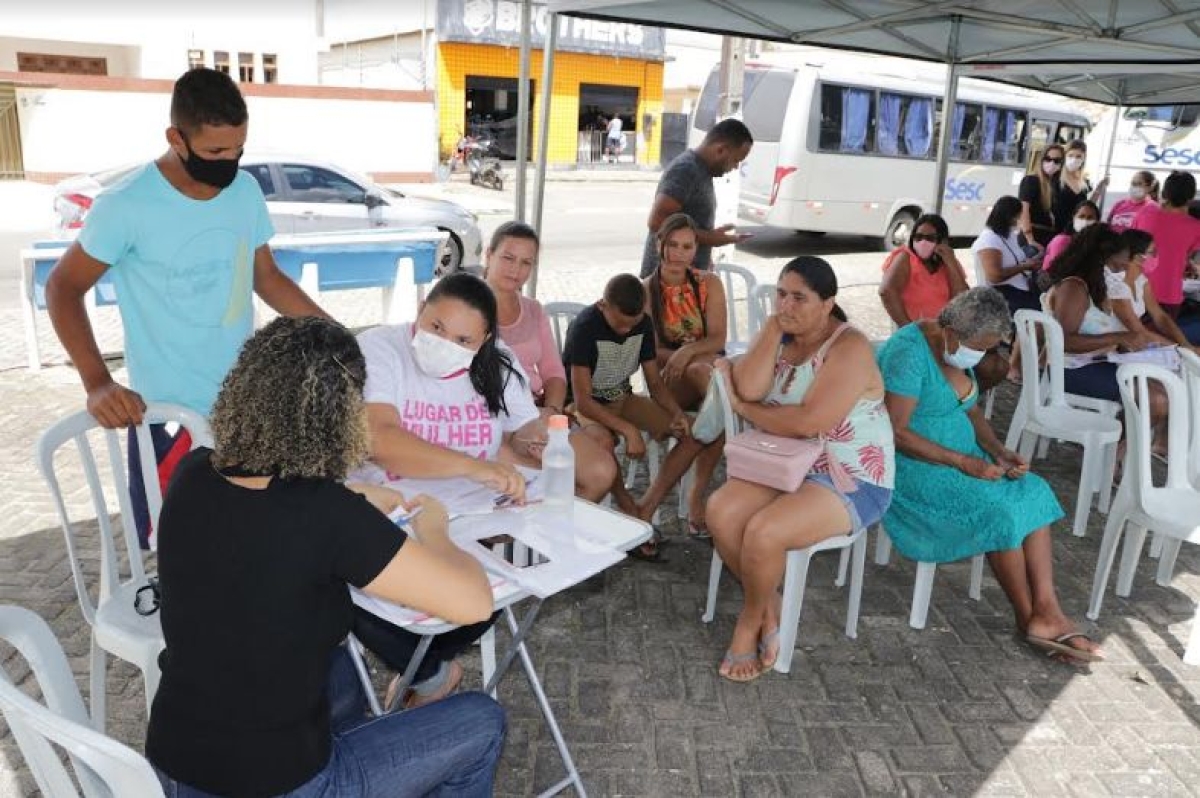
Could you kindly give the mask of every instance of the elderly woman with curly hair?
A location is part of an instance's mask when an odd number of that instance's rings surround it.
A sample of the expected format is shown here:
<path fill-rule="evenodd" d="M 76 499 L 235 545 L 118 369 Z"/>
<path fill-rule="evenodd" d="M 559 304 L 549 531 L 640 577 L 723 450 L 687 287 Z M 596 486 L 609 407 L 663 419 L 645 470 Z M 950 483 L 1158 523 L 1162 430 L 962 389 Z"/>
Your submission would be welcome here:
<path fill-rule="evenodd" d="M 432 500 L 365 486 L 358 493 L 341 480 L 367 454 L 363 357 L 352 335 L 336 323 L 316 318 L 279 318 L 248 341 L 222 387 L 212 414 L 215 447 L 197 449 L 182 460 L 170 484 L 160 519 L 161 620 L 166 647 L 160 658 L 162 677 L 151 711 L 145 750 L 168 795 L 392 795 L 401 784 L 403 794 L 489 795 L 504 736 L 504 712 L 486 694 L 464 694 L 402 714 L 367 719 L 365 698 L 342 643 L 352 627 L 350 584 L 372 595 L 466 624 L 488 617 L 492 604 L 489 584 L 478 564 L 448 540 L 445 509 Z M 408 536 L 384 514 L 401 507 L 421 507 Z"/>
<path fill-rule="evenodd" d="M 993 572 L 1013 606 L 1017 628 L 1030 644 L 1076 662 L 1099 659 L 1098 647 L 1078 630 L 1060 607 L 1054 586 L 1050 525 L 1064 514 L 1047 482 L 1028 472 L 1028 463 L 1000 443 L 977 403 L 979 392 L 974 370 L 984 353 L 1010 334 L 1009 306 L 1003 296 L 993 288 L 976 287 L 952 299 L 935 320 L 922 320 L 901 328 L 879 349 L 878 358 L 886 386 L 886 405 L 891 418 L 897 452 L 895 490 L 882 524 L 902 555 L 920 562 L 948 562 L 986 553 Z"/>

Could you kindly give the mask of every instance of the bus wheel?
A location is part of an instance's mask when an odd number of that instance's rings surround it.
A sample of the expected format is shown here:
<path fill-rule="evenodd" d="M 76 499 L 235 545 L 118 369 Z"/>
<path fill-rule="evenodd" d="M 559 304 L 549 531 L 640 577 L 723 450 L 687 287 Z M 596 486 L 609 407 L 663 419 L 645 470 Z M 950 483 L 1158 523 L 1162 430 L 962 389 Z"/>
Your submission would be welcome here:
<path fill-rule="evenodd" d="M 881 241 L 882 251 L 889 252 L 899 247 L 907 245 L 917 218 L 909 211 L 900 211 L 892 219 Z"/>

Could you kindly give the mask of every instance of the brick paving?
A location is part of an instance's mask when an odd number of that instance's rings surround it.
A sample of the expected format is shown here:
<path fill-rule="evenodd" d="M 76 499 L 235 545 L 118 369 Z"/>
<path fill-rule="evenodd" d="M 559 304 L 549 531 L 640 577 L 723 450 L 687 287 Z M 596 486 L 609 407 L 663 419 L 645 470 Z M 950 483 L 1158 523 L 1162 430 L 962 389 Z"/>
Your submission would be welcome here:
<path fill-rule="evenodd" d="M 834 555 L 822 556 L 812 567 L 792 675 L 770 674 L 748 686 L 725 683 L 714 672 L 739 608 L 739 588 L 726 578 L 713 625 L 700 623 L 711 548 L 679 538 L 670 546 L 665 567 L 628 562 L 547 602 L 531 642 L 534 658 L 591 795 L 835 796 L 846 795 L 1185 795 L 1200 792 L 1200 669 L 1185 667 L 1180 659 L 1200 592 L 1197 555 L 1185 546 L 1171 587 L 1155 586 L 1149 561 L 1142 563 L 1129 601 L 1109 595 L 1099 625 L 1084 624 L 1105 646 L 1109 661 L 1082 671 L 1036 655 L 1014 639 L 1007 601 L 989 575 L 980 602 L 969 601 L 967 563 L 938 567 L 928 627 L 920 632 L 906 626 L 915 567 L 896 558 L 886 567 L 868 562 L 857 641 L 842 636 L 846 594 L 833 586 Z M 49 620 L 70 657 L 82 689 L 86 684 L 88 632 L 79 612 L 60 531 L 44 487 L 32 468 L 32 446 L 39 431 L 52 419 L 80 407 L 82 397 L 72 370 L 59 364 L 32 376 L 23 371 L 21 326 L 15 311 L 0 314 L 0 462 L 6 487 L 0 536 L 0 601 L 28 606 Z M 496 790 L 501 795 L 530 795 L 560 778 L 558 757 L 520 673 L 514 672 L 500 689 L 511 727 Z M 1058 585 L 1067 611 L 1082 621 L 1104 517 L 1093 513 L 1086 538 L 1071 538 L 1066 520 L 1055 526 Z M 134 668 L 118 662 L 109 668 L 110 733 L 140 751 L 145 724 L 141 681 Z M 565 269 L 542 276 L 542 297 L 590 302 L 616 266 L 606 271 Z M 1035 469 L 1050 479 L 1065 507 L 1073 507 L 1080 454 L 1071 446 L 1057 446 Z M 6 728 L 0 742 L 0 797 L 34 794 L 32 781 Z M 851 316 L 875 336 L 888 327 L 871 289 L 847 289 L 842 298 Z M 325 303 L 350 324 L 369 324 L 376 298 L 346 294 Z M 120 328 L 111 312 L 97 321 L 103 349 L 120 350 Z M 1011 386 L 1000 391 L 996 424 L 1003 431 L 1016 395 Z M 4 666 L 31 691 L 26 667 L 4 648 Z M 43 355 L 50 364 L 64 362 L 46 323 Z M 468 656 L 468 679 L 479 680 L 475 654 Z M 763 261 L 754 270 L 767 280 L 776 266 Z M 841 272 L 855 257 L 833 256 Z"/>

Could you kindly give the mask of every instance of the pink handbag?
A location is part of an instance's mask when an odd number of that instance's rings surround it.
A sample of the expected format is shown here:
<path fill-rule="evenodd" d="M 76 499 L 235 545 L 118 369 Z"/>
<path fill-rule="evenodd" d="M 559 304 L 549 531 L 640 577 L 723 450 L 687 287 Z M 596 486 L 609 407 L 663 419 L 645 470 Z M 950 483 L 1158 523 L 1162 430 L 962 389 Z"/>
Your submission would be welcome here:
<path fill-rule="evenodd" d="M 729 477 L 757 483 L 787 493 L 797 490 L 825 448 L 822 438 L 793 438 L 774 435 L 755 430 L 749 430 L 728 438 L 725 447 L 727 473 Z"/>

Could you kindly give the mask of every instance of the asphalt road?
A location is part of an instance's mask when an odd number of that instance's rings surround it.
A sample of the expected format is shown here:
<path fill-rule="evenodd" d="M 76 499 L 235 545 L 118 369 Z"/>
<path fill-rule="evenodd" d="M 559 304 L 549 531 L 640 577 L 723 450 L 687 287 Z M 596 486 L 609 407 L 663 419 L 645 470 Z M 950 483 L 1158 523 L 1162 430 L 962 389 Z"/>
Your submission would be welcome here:
<path fill-rule="evenodd" d="M 645 221 L 654 193 L 655 183 L 644 179 L 627 182 L 550 182 L 546 190 L 542 268 L 566 278 L 573 272 L 637 270 L 645 234 Z M 738 229 L 756 236 L 738 247 L 729 259 L 759 272 L 759 266 L 770 271 L 798 254 L 830 255 L 843 282 L 877 282 L 881 257 L 873 241 L 856 237 L 818 237 L 746 224 Z M 50 191 L 48 187 L 28 187 L 17 192 L 0 185 L 0 311 L 18 308 L 19 272 L 18 250 L 35 240 L 48 237 Z M 477 212 L 485 239 L 495 227 L 512 216 L 512 193 L 455 184 L 447 186 L 410 186 L 411 193 L 426 193 L 458 201 Z"/>

